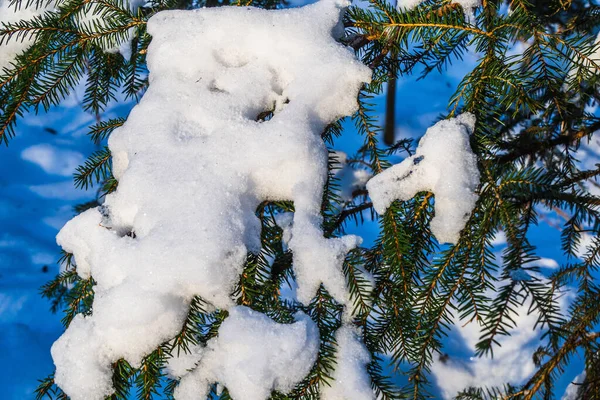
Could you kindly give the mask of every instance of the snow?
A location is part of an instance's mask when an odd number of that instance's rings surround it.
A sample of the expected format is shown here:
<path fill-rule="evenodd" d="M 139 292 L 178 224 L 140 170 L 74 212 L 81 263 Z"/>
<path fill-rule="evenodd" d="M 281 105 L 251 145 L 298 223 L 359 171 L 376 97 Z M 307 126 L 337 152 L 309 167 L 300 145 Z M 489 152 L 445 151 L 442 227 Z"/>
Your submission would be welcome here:
<path fill-rule="evenodd" d="M 241 306 L 230 309 L 230 314 L 220 327 L 218 336 L 209 341 L 196 368 L 191 372 L 183 377 L 175 392 L 175 400 L 189 400 L 207 397 L 211 384 L 217 382 L 226 387 L 234 400 L 257 400 L 268 399 L 273 389 L 286 394 L 307 375 L 316 360 L 319 346 L 319 337 L 317 325 L 307 316 L 301 313 L 296 315 L 297 321 L 291 324 L 278 324 L 265 315 Z"/>
<path fill-rule="evenodd" d="M 11 5 L 11 0 L 0 0 L 0 30 L 3 29 L 3 24 L 15 23 L 24 20 L 29 20 L 37 16 L 42 15 L 45 11 L 53 8 L 53 2 L 43 2 L 46 6 L 42 8 L 36 8 L 35 3 L 27 7 L 25 6 L 27 2 L 23 2 L 18 10 L 14 4 Z M 28 49 L 33 44 L 34 39 L 29 36 L 23 37 L 14 37 L 7 41 L 6 38 L 0 45 L 0 74 L 2 70 L 10 67 L 16 56 Z"/>
<path fill-rule="evenodd" d="M 561 399 L 562 400 L 575 400 L 579 399 L 578 392 L 582 387 L 582 383 L 585 381 L 586 375 L 586 370 L 577 375 L 571 384 L 568 385 Z"/>
<path fill-rule="evenodd" d="M 120 14 L 114 15 L 110 7 L 106 7 L 100 2 L 91 0 L 88 7 L 83 8 L 78 14 L 75 19 L 77 23 L 78 29 L 84 32 L 100 32 L 110 30 L 112 25 L 123 25 L 116 17 L 121 17 Z M 127 31 L 126 40 L 121 41 L 118 45 L 110 46 L 102 44 L 102 49 L 108 53 L 119 53 L 128 61 L 131 57 L 132 48 L 131 46 L 135 31 L 134 27 Z M 134 16 L 140 7 L 142 7 L 146 4 L 146 0 L 124 0 L 123 7 L 129 9 Z M 114 22 L 109 20 L 114 19 Z"/>
<path fill-rule="evenodd" d="M 464 10 L 465 14 L 472 13 L 473 8 L 481 6 L 481 0 L 455 0 L 451 3 L 459 4 Z M 397 0 L 397 5 L 399 9 L 412 9 L 416 7 L 426 0 Z"/>
<path fill-rule="evenodd" d="M 38 185 L 33 185 L 29 187 L 32 192 L 43 198 L 52 199 L 74 200 L 83 201 L 91 198 L 90 193 L 91 192 L 75 188 L 72 180 L 68 180 L 60 182 Z"/>
<path fill-rule="evenodd" d="M 357 190 L 364 189 L 367 182 L 372 176 L 370 172 L 364 169 L 357 169 L 348 164 L 348 159 L 347 154 L 341 151 L 335 151 L 335 159 L 336 163 L 334 172 L 334 176 L 339 180 L 339 195 L 342 200 L 349 202 L 353 200 L 353 193 Z"/>
<path fill-rule="evenodd" d="M 38 384 L 36 379 L 48 375 L 46 368 L 50 358 L 47 352 L 47 348 L 49 344 L 48 332 L 34 330 L 28 324 L 22 323 L 7 324 L 0 322 L 0 340 L 2 351 L 0 358 L 2 363 L 3 381 L 2 399 L 11 400 L 17 400 L 35 398 L 34 391 Z M 27 310 L 22 309 L 20 313 L 30 312 L 31 308 L 29 306 Z"/>
<path fill-rule="evenodd" d="M 474 129 L 475 118 L 472 114 L 466 113 L 454 118 L 440 121 L 430 128 L 421 139 L 415 154 L 372 178 L 366 185 L 375 209 L 379 214 L 383 214 L 395 199 L 405 201 L 422 191 L 434 192 L 435 197 L 435 216 L 431 223 L 431 230 L 439 242 L 456 243 L 474 207 L 478 197 L 475 192 L 479 184 L 479 175 L 476 156 L 472 153 L 469 142 L 469 138 Z"/>
<path fill-rule="evenodd" d="M 533 263 L 541 267 L 551 269 L 558 269 L 559 267 L 559 263 L 555 260 L 550 258 L 542 257 Z"/>
<path fill-rule="evenodd" d="M 530 281 L 534 278 L 524 269 L 520 268 L 517 269 L 512 271 L 510 271 L 510 276 L 513 281 Z"/>
<path fill-rule="evenodd" d="M 22 159 L 28 161 L 37 165 L 47 173 L 64 176 L 72 176 L 77 167 L 85 162 L 85 158 L 80 152 L 64 149 L 60 149 L 50 144 L 45 143 L 31 146 L 23 150 L 21 154 Z"/>
<path fill-rule="evenodd" d="M 589 256 L 589 250 L 594 244 L 595 236 L 591 235 L 587 232 L 583 232 L 580 239 L 579 244 L 575 250 L 575 254 L 579 259 L 584 260 Z"/>
<path fill-rule="evenodd" d="M 321 393 L 321 400 L 374 400 L 375 396 L 371 388 L 371 381 L 365 366 L 372 360 L 370 354 L 360 339 L 358 329 L 348 325 L 343 325 L 336 333 L 337 350 L 336 357 L 336 366 L 332 377 L 333 379 L 330 386 L 324 386 Z"/>
<path fill-rule="evenodd" d="M 526 382 L 536 370 L 533 355 L 540 345 L 544 343 L 544 332 L 538 324 L 539 312 L 531 310 L 530 299 L 524 299 L 509 316 L 514 323 L 515 327 L 510 329 L 510 334 L 497 337 L 498 342 L 494 350 L 494 355 L 480 357 L 476 356 L 477 344 L 481 339 L 483 332 L 484 326 L 474 321 L 467 323 L 456 315 L 451 316 L 452 324 L 444 350 L 452 353 L 445 357 L 436 356 L 431 368 L 432 375 L 440 389 L 440 393 L 435 397 L 442 399 L 454 399 L 460 391 L 470 387 L 484 388 L 509 384 L 517 386 Z M 572 292 L 563 292 L 557 298 L 558 305 L 562 312 L 566 312 L 573 298 Z M 557 387 L 561 384 L 557 381 Z"/>
<path fill-rule="evenodd" d="M 27 7 L 24 0 L 19 9 L 15 9 L 15 5 L 11 5 L 11 0 L 0 0 L 0 28 L 2 28 L 2 24 L 14 23 L 24 20 L 29 20 L 44 13 L 55 9 L 56 1 L 44 2 L 44 7 L 37 8 L 35 2 Z M 100 7 L 98 2 L 92 1 L 88 2 L 88 6 L 78 13 L 76 20 L 79 29 L 86 32 L 96 32 L 108 29 L 108 20 L 113 17 L 109 11 L 107 14 L 106 7 Z M 34 43 L 35 37 L 28 36 L 24 37 L 19 36 L 3 42 L 0 46 L 0 72 L 5 68 L 9 68 L 17 55 L 25 51 Z M 104 51 L 109 52 L 119 52 L 128 60 L 131 56 L 131 43 L 134 33 L 133 28 L 128 31 L 128 39 L 116 46 L 108 47 L 104 46 Z M 123 3 L 129 8 L 132 13 L 136 13 L 139 8 L 143 6 L 146 2 L 145 0 L 130 0 Z"/>
<path fill-rule="evenodd" d="M 63 225 L 73 214 L 72 207 L 75 202 L 41 197 L 28 189 L 32 186 L 64 180 L 56 175 L 47 175 L 42 169 L 20 158 L 21 150 L 34 144 L 50 140 L 57 148 L 75 149 L 87 155 L 94 150 L 85 135 L 87 125 L 94 117 L 77 109 L 52 109 L 50 114 L 26 114 L 19 123 L 17 135 L 8 148 L 0 149 L 0 166 L 15 173 L 6 173 L 0 179 L 0 239 L 4 238 L 12 242 L 6 247 L 0 246 L 0 296 L 6 296 L 0 303 L 0 342 L 5 350 L 0 356 L 0 365 L 7 366 L 3 372 L 3 400 L 19 400 L 31 397 L 38 380 L 53 371 L 49 350 L 52 341 L 63 331 L 60 323 L 61 313 L 50 314 L 47 300 L 39 298 L 38 289 L 59 270 L 56 264 L 48 264 L 51 271 L 43 273 L 40 265 L 31 264 L 31 253 L 48 252 L 54 262 L 58 256 L 58 251 L 53 244 L 56 232 L 44 222 L 53 219 L 52 226 Z M 437 383 L 443 389 L 450 385 L 458 390 L 470 385 L 484 386 L 501 385 L 508 381 L 520 384 L 530 371 L 531 355 L 540 342 L 536 335 L 529 343 L 519 339 L 520 332 L 531 333 L 533 324 L 522 324 L 520 319 L 517 335 L 509 336 L 500 349 L 506 356 L 492 359 L 474 357 L 470 362 L 468 358 L 475 350 L 469 339 L 466 343 L 464 336 L 444 338 L 444 348 L 457 363 L 446 368 L 437 376 Z M 398 95 L 398 132 L 405 136 L 413 132 L 421 134 L 438 115 L 446 111 L 447 100 L 466 71 L 472 68 L 478 56 L 470 51 L 461 62 L 455 62 L 445 74 L 433 74 L 423 81 L 407 75 L 399 79 Z M 560 250 L 560 236 L 557 230 L 541 221 L 539 230 L 532 230 L 532 238 L 542 253 L 555 258 L 561 263 L 567 262 Z M 343 137 L 335 145 L 351 154 L 363 139 L 347 124 Z M 583 361 L 576 357 L 567 368 L 567 377 L 556 381 L 556 392 L 558 398 L 573 377 L 583 369 Z M 375 224 L 366 224 L 357 229 L 368 243 L 377 235 Z M 594 169 L 598 156 L 590 150 L 589 156 L 579 156 Z M 43 126 L 52 126 L 61 132 L 55 136 L 43 131 Z M 121 103 L 117 116 L 125 116 L 130 107 Z M 384 102 L 378 97 L 376 114 L 384 113 Z M 431 386 L 432 397 L 442 398 L 438 388 Z M 527 308 L 518 310 L 521 317 L 527 317 Z M 65 146 L 64 137 L 74 138 L 71 144 Z M 63 210 L 58 218 L 52 217 L 59 209 Z M 469 345 L 469 350 L 465 356 L 463 347 Z M 472 340 L 476 341 L 480 337 L 477 331 Z M 583 240 L 592 238 L 585 233 Z M 517 353 L 519 358 L 508 358 Z M 502 374 L 489 372 L 502 370 Z M 454 397 L 455 391 L 447 398 Z M 538 316 L 531 314 L 532 320 Z"/>
<path fill-rule="evenodd" d="M 276 223 L 278 227 L 282 229 L 282 245 L 284 246 L 284 250 L 287 250 L 287 247 L 291 238 L 291 234 L 292 228 L 293 223 L 294 213 L 290 212 L 283 212 L 285 213 L 276 214 L 274 218 Z"/>
<path fill-rule="evenodd" d="M 397 7 L 400 9 L 412 9 L 416 7 L 424 1 L 425 0 L 397 0 Z"/>
<path fill-rule="evenodd" d="M 328 153 L 320 135 L 328 124 L 357 110 L 357 94 L 362 84 L 370 80 L 371 70 L 357 61 L 353 53 L 333 39 L 332 32 L 338 33 L 342 5 L 328 0 L 304 8 L 272 11 L 241 7 L 161 12 L 151 18 L 146 29 L 154 37 L 147 53 L 150 87 L 125 124 L 112 134 L 108 144 L 113 155 L 113 173 L 119 181 L 118 191 L 106 197 L 103 208 L 89 210 L 69 221 L 56 238 L 65 250 L 74 254 L 78 275 L 96 280 L 93 315 L 76 319 L 51 349 L 56 368 L 55 381 L 73 399 L 100 399 L 112 392 L 110 364 L 122 357 L 136 367 L 146 353 L 175 336 L 187 315 L 189 302 L 196 294 L 220 309 L 229 309 L 235 304 L 230 295 L 239 279 L 248 251 L 260 251 L 260 223 L 254 212 L 263 200 L 294 200 L 295 210 L 289 245 L 293 252 L 298 301 L 309 303 L 321 283 L 341 304 L 349 301 L 342 265 L 346 252 L 361 242 L 355 235 L 325 240 L 321 227 L 321 201 L 327 174 Z M 297 342 L 302 336 L 294 329 L 280 351 L 291 351 L 301 344 L 305 351 L 312 341 Z M 300 378 L 300 373 L 274 378 L 272 385 L 283 390 Z M 275 110 L 271 120 L 257 122 L 257 116 L 267 110 Z M 225 364 L 218 375 L 228 383 L 232 379 Z M 219 339 L 228 344 L 234 340 L 220 333 Z M 267 389 L 257 387 L 256 398 Z M 257 367 L 240 370 L 255 373 Z"/>
<path fill-rule="evenodd" d="M 507 240 L 506 233 L 503 231 L 498 231 L 494 237 L 494 238 L 491 243 L 492 246 L 497 247 L 503 246 L 507 244 Z"/>
<path fill-rule="evenodd" d="M 204 354 L 204 347 L 200 345 L 194 345 L 189 347 L 189 353 L 179 349 L 179 354 L 175 353 L 172 358 L 168 359 L 165 369 L 168 376 L 174 379 L 180 379 L 190 371 L 196 367 Z"/>
<path fill-rule="evenodd" d="M 21 158 L 22 152 L 33 145 L 48 143 L 60 153 L 64 150 L 85 154 L 89 154 L 94 151 L 94 146 L 82 131 L 81 125 L 69 127 L 84 112 L 78 108 L 61 105 L 36 115 L 33 110 L 26 112 L 18 122 L 15 136 L 7 147 L 0 148 L 0 169 L 5 172 L 0 174 L 0 349 L 0 364 L 2 371 L 0 383 L 4 389 L 0 397 L 4 400 L 18 400 L 35 398 L 34 390 L 39 384 L 38 380 L 48 376 L 54 369 L 50 352 L 51 345 L 60 335 L 64 329 L 60 321 L 63 316 L 61 311 L 55 314 L 50 312 L 50 302 L 40 296 L 40 287 L 45 284 L 59 272 L 59 266 L 55 263 L 61 254 L 55 240 L 58 229 L 53 227 L 59 224 L 61 228 L 73 215 L 73 205 L 93 198 L 93 192 L 88 192 L 87 197 L 73 201 L 68 199 L 74 191 L 72 178 L 56 174 L 49 174 L 37 165 Z M 56 196 L 43 196 L 33 188 L 48 187 L 56 183 Z M 60 189 L 58 185 L 70 180 L 71 188 L 68 196 L 58 196 Z M 56 135 L 44 128 L 53 128 Z"/>

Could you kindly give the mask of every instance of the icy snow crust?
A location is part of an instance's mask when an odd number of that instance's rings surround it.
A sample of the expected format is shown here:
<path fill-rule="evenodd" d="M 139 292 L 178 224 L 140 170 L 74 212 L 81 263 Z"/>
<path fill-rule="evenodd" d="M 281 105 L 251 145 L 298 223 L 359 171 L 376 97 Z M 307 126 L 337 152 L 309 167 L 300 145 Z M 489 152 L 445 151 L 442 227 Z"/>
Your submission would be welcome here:
<path fill-rule="evenodd" d="M 319 343 L 319 335 L 317 325 L 306 314 L 299 314 L 294 324 L 279 324 L 262 314 L 245 307 L 235 307 L 230 310 L 230 316 L 221 324 L 218 337 L 209 341 L 195 369 L 183 377 L 175 392 L 176 400 L 192 400 L 207 397 L 211 384 L 217 382 L 226 387 L 233 399 L 260 400 L 268 398 L 273 390 L 287 393 L 307 375 L 317 358 Z"/>
<path fill-rule="evenodd" d="M 113 173 L 120 183 L 117 192 L 106 197 L 104 209 L 92 209 L 72 219 L 57 236 L 58 244 L 74 255 L 80 277 L 96 279 L 92 316 L 78 316 L 51 349 L 56 368 L 55 381 L 73 399 L 99 400 L 112 392 L 110 363 L 122 358 L 137 366 L 145 354 L 176 335 L 184 322 L 192 296 L 198 295 L 218 308 L 229 309 L 235 304 L 230 295 L 239 279 L 248 252 L 260 250 L 260 224 L 254 212 L 262 200 L 294 200 L 295 208 L 289 246 L 293 251 L 299 302 L 308 303 L 321 283 L 342 303 L 349 301 L 341 263 L 347 251 L 360 243 L 356 236 L 325 240 L 321 227 L 320 207 L 327 170 L 327 150 L 320 136 L 328 124 L 357 110 L 357 94 L 363 82 L 370 81 L 371 71 L 356 60 L 352 52 L 335 41 L 332 32 L 339 31 L 340 5 L 328 0 L 298 9 L 272 11 L 234 7 L 157 13 L 147 24 L 153 40 L 148 50 L 149 89 L 123 126 L 112 135 L 108 144 L 113 155 Z M 314 346 L 313 330 L 308 324 L 280 327 L 232 308 L 232 324 L 252 337 L 272 335 L 275 341 L 284 330 L 293 335 L 287 344 L 275 345 L 265 355 L 274 363 L 275 353 L 285 357 L 300 347 Z M 309 351 L 297 357 L 300 365 L 293 371 L 261 370 L 261 376 L 249 375 L 246 383 L 231 375 L 230 367 L 241 368 L 236 357 L 226 359 L 212 372 L 199 371 L 202 380 L 192 384 L 202 386 L 207 379 L 220 379 L 241 389 L 264 379 L 271 388 L 287 389 L 304 374 L 313 354 Z M 249 342 L 245 336 L 227 335 L 227 322 L 211 350 L 215 354 L 226 351 L 225 344 L 243 349 Z M 274 109 L 274 116 L 267 122 L 256 122 L 258 114 Z M 256 391 L 255 399 L 266 397 L 264 386 Z M 255 372 L 250 366 L 240 371 Z"/>
<path fill-rule="evenodd" d="M 454 118 L 440 121 L 430 128 L 421 139 L 415 154 L 372 178 L 366 185 L 375 209 L 379 214 L 383 214 L 395 199 L 407 201 L 420 191 L 432 191 L 435 196 L 435 216 L 431 223 L 431 230 L 439 242 L 456 243 L 479 197 L 475 192 L 479 184 L 479 174 L 476 157 L 472 152 L 469 142 L 469 138 L 475 127 L 475 115 L 466 113 Z"/>

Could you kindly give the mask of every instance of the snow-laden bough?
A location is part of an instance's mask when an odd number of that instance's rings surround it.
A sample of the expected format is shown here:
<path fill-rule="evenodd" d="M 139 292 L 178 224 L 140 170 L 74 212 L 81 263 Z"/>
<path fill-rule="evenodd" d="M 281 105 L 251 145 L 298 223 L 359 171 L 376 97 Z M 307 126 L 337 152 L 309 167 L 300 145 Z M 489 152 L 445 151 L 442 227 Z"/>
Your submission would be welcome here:
<path fill-rule="evenodd" d="M 273 390 L 286 393 L 293 389 L 310 371 L 317 358 L 319 343 L 319 335 L 317 325 L 306 314 L 298 314 L 296 323 L 279 325 L 265 315 L 244 307 L 235 307 L 230 310 L 230 316 L 220 325 L 218 337 L 212 339 L 198 353 L 198 358 L 190 372 L 180 374 L 181 381 L 175 392 L 175 399 L 180 400 L 191 400 L 207 398 L 212 384 L 217 382 L 226 388 L 233 399 L 260 400 L 268 398 Z"/>
<path fill-rule="evenodd" d="M 440 121 L 428 129 L 425 135 L 421 138 L 415 154 L 372 178 L 366 185 L 375 209 L 379 214 L 383 214 L 393 201 L 398 199 L 404 201 L 408 200 L 421 191 L 433 192 L 435 196 L 435 216 L 431 223 L 431 231 L 439 242 L 456 243 L 478 199 L 476 191 L 479 185 L 479 173 L 476 156 L 472 152 L 469 141 L 475 126 L 475 115 L 466 113 L 454 118 Z"/>
<path fill-rule="evenodd" d="M 325 240 L 321 227 L 321 202 L 327 175 L 328 152 L 320 136 L 328 124 L 357 110 L 357 95 L 362 84 L 370 80 L 371 71 L 355 59 L 353 52 L 335 41 L 335 35 L 344 31 L 339 24 L 342 4 L 326 0 L 303 8 L 272 11 L 239 7 L 161 12 L 150 18 L 147 28 L 153 39 L 147 51 L 150 87 L 125 124 L 112 134 L 108 143 L 113 156 L 113 172 L 119 183 L 118 190 L 107 197 L 103 209 L 92 209 L 72 219 L 56 238 L 65 251 L 73 253 L 79 276 L 95 280 L 93 314 L 77 316 L 51 349 L 56 368 L 55 381 L 72 399 L 98 400 L 111 393 L 111 363 L 123 358 L 138 367 L 144 355 L 175 336 L 185 320 L 191 299 L 197 295 L 220 309 L 231 309 L 234 304 L 231 294 L 241 275 L 248 251 L 260 250 L 260 225 L 254 210 L 265 200 L 293 200 L 295 208 L 289 246 L 293 251 L 298 300 L 308 304 L 321 284 L 341 303 L 349 301 L 342 265 L 346 252 L 361 242 L 355 235 Z M 262 123 L 258 117 L 271 109 L 275 115 Z M 285 383 L 273 388 L 289 388 L 297 376 Z"/>

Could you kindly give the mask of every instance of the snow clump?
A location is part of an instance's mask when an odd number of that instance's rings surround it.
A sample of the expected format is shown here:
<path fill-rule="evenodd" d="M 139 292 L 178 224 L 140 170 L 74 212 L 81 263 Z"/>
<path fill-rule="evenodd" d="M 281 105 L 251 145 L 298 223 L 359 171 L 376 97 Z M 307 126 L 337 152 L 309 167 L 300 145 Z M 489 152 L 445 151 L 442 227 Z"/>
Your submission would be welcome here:
<path fill-rule="evenodd" d="M 210 340 L 202 353 L 195 369 L 183 376 L 175 392 L 175 399 L 180 400 L 204 399 L 208 396 L 211 385 L 217 382 L 227 388 L 232 398 L 236 400 L 262 400 L 268 398 L 273 390 L 286 393 L 293 389 L 310 371 L 317 358 L 319 345 L 319 335 L 317 326 L 309 317 L 302 313 L 297 314 L 297 322 L 290 324 L 278 324 L 265 315 L 241 306 L 230 309 L 230 314 L 220 327 L 218 336 Z"/>
<path fill-rule="evenodd" d="M 337 350 L 336 355 L 336 366 L 332 378 L 331 386 L 324 386 L 321 395 L 321 400 L 365 400 L 376 399 L 371 388 L 371 381 L 368 373 L 365 367 L 371 360 L 370 353 L 360 339 L 359 333 L 357 329 L 349 325 L 343 325 L 336 333 Z"/>
<path fill-rule="evenodd" d="M 99 400 L 112 393 L 111 364 L 123 357 L 135 367 L 157 346 L 175 337 L 185 320 L 192 298 L 197 295 L 217 308 L 230 309 L 236 304 L 231 294 L 240 278 L 248 251 L 259 252 L 261 226 L 254 210 L 265 200 L 294 200 L 295 210 L 289 241 L 298 288 L 297 299 L 307 305 L 321 284 L 341 303 L 348 303 L 348 292 L 342 266 L 346 253 L 361 241 L 356 235 L 326 240 L 323 235 L 320 208 L 327 175 L 328 151 L 320 136 L 329 123 L 357 111 L 357 95 L 363 83 L 370 81 L 371 71 L 357 60 L 351 50 L 338 43 L 333 35 L 342 33 L 340 17 L 344 4 L 326 0 L 301 8 L 270 11 L 252 8 L 228 7 L 159 12 L 149 20 L 147 30 L 153 37 L 147 53 L 150 86 L 138 105 L 133 109 L 126 123 L 112 134 L 108 143 L 113 156 L 112 172 L 119 182 L 117 191 L 107 196 L 102 208 L 91 209 L 70 220 L 56 238 L 65 251 L 73 253 L 79 276 L 95 279 L 93 315 L 77 317 L 51 349 L 56 368 L 55 381 L 73 400 Z M 264 381 L 274 388 L 288 389 L 305 370 L 304 365 L 285 377 L 278 371 L 244 368 L 239 371 L 260 372 L 260 377 L 250 374 L 245 382 L 227 368 L 240 365 L 232 358 L 192 385 L 202 385 L 206 379 L 225 379 L 228 384 L 242 387 Z M 315 342 L 298 333 L 278 348 L 281 354 Z M 252 325 L 243 312 L 231 310 L 234 326 L 240 318 Z M 264 395 L 265 387 L 255 387 L 257 399 Z M 234 338 L 219 335 L 219 340 L 231 344 Z M 265 121 L 258 117 L 272 111 L 273 117 Z"/>
<path fill-rule="evenodd" d="M 375 209 L 379 214 L 383 214 L 395 199 L 405 201 L 422 191 L 434 192 L 435 197 L 435 216 L 431 223 L 431 230 L 439 242 L 456 243 L 479 197 L 475 192 L 479 185 L 479 172 L 477 166 L 477 160 L 470 147 L 469 140 L 475 125 L 475 117 L 468 112 L 455 118 L 440 121 L 427 130 L 426 134 L 421 138 L 415 154 L 372 178 L 366 185 Z"/>

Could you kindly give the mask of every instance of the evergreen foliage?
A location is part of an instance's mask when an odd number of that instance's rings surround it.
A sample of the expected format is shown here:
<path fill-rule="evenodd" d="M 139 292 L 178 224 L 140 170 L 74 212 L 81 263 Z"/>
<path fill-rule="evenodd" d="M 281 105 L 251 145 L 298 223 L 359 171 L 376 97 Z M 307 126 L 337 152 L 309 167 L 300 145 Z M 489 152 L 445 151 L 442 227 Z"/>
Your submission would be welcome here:
<path fill-rule="evenodd" d="M 600 170 L 580 170 L 576 150 L 600 128 L 600 118 L 587 110 L 599 101 L 599 55 L 595 35 L 600 22 L 600 7 L 580 1 L 550 1 L 516 0 L 509 2 L 486 0 L 470 20 L 456 3 L 429 0 L 412 10 L 398 10 L 383 0 L 371 0 L 366 7 L 351 6 L 345 17 L 345 43 L 354 48 L 360 59 L 374 70 L 374 79 L 359 95 L 360 110 L 351 118 L 365 143 L 350 161 L 377 174 L 389 166 L 389 158 L 413 154 L 413 143 L 404 140 L 387 147 L 377 142 L 383 129 L 373 111 L 373 98 L 391 76 L 418 74 L 424 79 L 461 58 L 469 48 L 481 55 L 474 69 L 466 75 L 449 101 L 447 117 L 471 111 L 478 119 L 472 146 L 479 159 L 481 178 L 478 203 L 456 246 L 440 246 L 430 233 L 434 196 L 423 192 L 406 202 L 396 202 L 379 218 L 380 234 L 373 247 L 352 250 L 343 266 L 354 304 L 354 322 L 374 359 L 369 367 L 373 389 L 381 399 L 426 398 L 430 393 L 430 365 L 443 352 L 442 342 L 457 316 L 462 324 L 479 324 L 484 330 L 476 349 L 480 356 L 492 356 L 501 336 L 510 335 L 517 306 L 528 304 L 545 336 L 534 357 L 537 370 L 522 387 L 470 388 L 457 395 L 459 399 L 517 399 L 552 398 L 554 383 L 574 356 L 585 357 L 587 374 L 578 391 L 581 399 L 600 399 L 600 287 L 596 279 L 600 262 L 600 199 L 587 191 L 584 184 L 594 184 Z M 56 10 L 30 20 L 0 26 L 0 42 L 35 37 L 35 44 L 0 73 L 0 140 L 8 143 L 14 135 L 17 122 L 26 110 L 47 109 L 61 102 L 81 82 L 85 82 L 84 108 L 99 115 L 120 91 L 128 98 L 139 99 L 148 85 L 145 52 L 151 39 L 144 28 L 148 18 L 160 10 L 232 4 L 274 8 L 286 6 L 276 0 L 230 2 L 171 0 L 152 0 L 133 13 L 122 0 L 59 0 Z M 291 252 L 282 244 L 282 232 L 275 222 L 275 215 L 294 209 L 290 202 L 263 203 L 256 212 L 262 223 L 262 252 L 249 255 L 235 294 L 238 303 L 256 309 L 283 323 L 293 322 L 293 314 L 301 309 L 317 323 L 321 337 L 320 355 L 309 376 L 288 396 L 273 392 L 273 399 L 317 399 L 320 386 L 327 385 L 335 365 L 335 331 L 341 324 L 342 307 L 322 287 L 308 306 L 280 299 L 280 285 L 293 280 Z M 156 398 L 159 392 L 170 396 L 178 382 L 166 378 L 163 368 L 169 358 L 215 336 L 228 312 L 209 309 L 201 298 L 195 298 L 180 334 L 148 355 L 137 369 L 122 360 L 114 364 L 115 399 Z M 566 216 L 562 231 L 562 248 L 570 261 L 546 279 L 516 280 L 514 271 L 538 272 L 536 249 L 528 237 L 542 210 L 552 210 Z M 64 310 L 63 325 L 68 326 L 76 313 L 92 313 L 93 279 L 81 280 L 69 254 L 62 255 L 63 272 L 42 288 L 42 294 L 51 300 L 52 311 Z M 366 191 L 357 189 L 351 201 L 343 201 L 336 193 L 337 181 L 331 173 L 323 202 L 324 230 L 329 237 L 341 236 L 348 224 L 361 223 L 367 214 L 375 216 Z M 78 207 L 78 212 L 101 203 L 102 196 L 115 190 L 118 184 L 112 175 L 108 148 L 95 152 L 77 171 L 74 182 L 79 188 L 100 185 L 98 201 Z M 90 129 L 90 139 L 102 145 L 123 119 L 101 121 Z M 67 398 L 53 383 L 52 375 L 40 382 L 36 398 Z M 498 231 L 506 232 L 507 244 L 499 266 L 490 247 Z M 395 369 L 407 377 L 407 384 L 398 388 L 388 375 L 387 356 Z M 568 284 L 575 296 L 568 310 L 561 310 L 557 301 Z M 128 40 L 133 35 L 130 60 L 115 52 L 104 52 Z M 574 257 L 586 231 L 594 237 L 582 260 Z M 341 133 L 341 124 L 332 125 L 322 136 L 331 145 Z M 80 11 L 85 9 L 103 17 L 102 22 L 83 22 Z M 521 55 L 509 52 L 516 43 L 528 43 Z M 373 290 L 361 271 L 369 271 L 375 278 Z M 214 389 L 214 398 L 229 399 L 228 393 Z M 330 172 L 335 168 L 335 155 L 331 155 Z M 16 0 L 15 6 L 26 7 L 24 0 Z"/>

